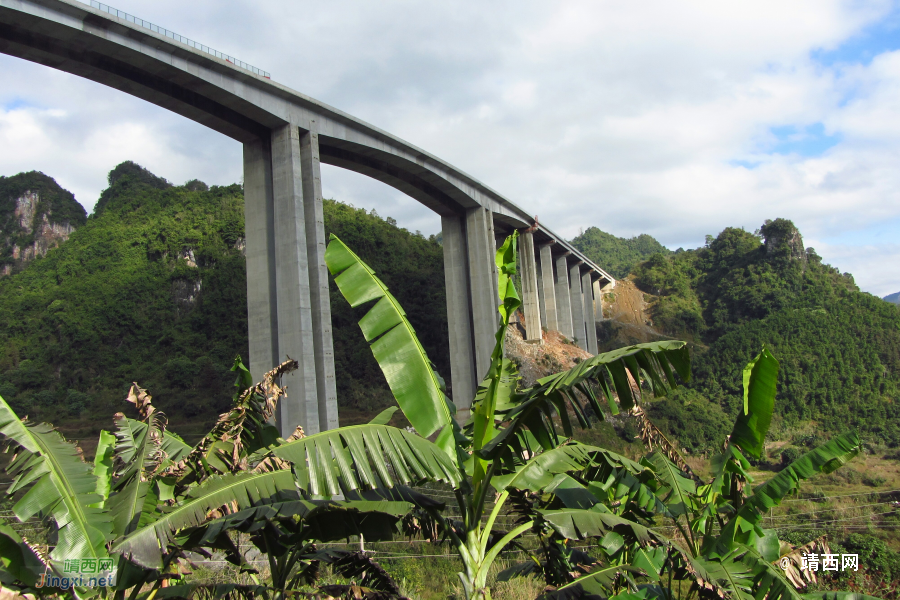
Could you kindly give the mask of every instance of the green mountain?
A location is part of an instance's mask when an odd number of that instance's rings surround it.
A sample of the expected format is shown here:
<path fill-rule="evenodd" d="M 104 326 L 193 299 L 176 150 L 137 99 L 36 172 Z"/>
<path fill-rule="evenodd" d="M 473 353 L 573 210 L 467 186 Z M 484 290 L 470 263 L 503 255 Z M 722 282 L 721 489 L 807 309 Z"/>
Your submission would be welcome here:
<path fill-rule="evenodd" d="M 9 177 L 0 176 L 0 275 L 6 275 L 20 270 L 27 262 L 45 254 L 51 248 L 66 240 L 75 229 L 87 222 L 84 208 L 77 202 L 72 194 L 58 185 L 55 180 L 39 172 L 33 171 Z"/>
<path fill-rule="evenodd" d="M 883 300 L 895 304 L 900 304 L 900 292 L 897 292 L 883 297 Z"/>
<path fill-rule="evenodd" d="M 69 240 L 16 266 L 0 282 L 0 394 L 33 420 L 88 423 L 97 430 L 123 406 L 122 399 L 133 380 L 148 389 L 171 420 L 204 425 L 228 405 L 233 377 L 229 370 L 235 356 L 247 357 L 243 200 L 240 185 L 209 188 L 197 180 L 178 187 L 130 162 L 115 167 L 92 215 L 86 219 L 70 194 L 44 175 L 33 173 L 0 179 L 1 248 L 34 248 L 39 239 L 23 229 L 19 197 L 35 198 L 26 223 L 70 224 Z M 764 224 L 757 234 L 729 227 L 700 249 L 670 252 L 648 235 L 625 240 L 590 228 L 574 243 L 619 278 L 631 270 L 635 284 L 650 297 L 653 325 L 668 336 L 693 340 L 695 361 L 694 378 L 687 388 L 653 405 L 651 414 L 687 447 L 700 452 L 717 440 L 741 404 L 741 368 L 765 343 L 781 362 L 777 436 L 802 423 L 815 423 L 820 432 L 859 427 L 873 440 L 900 446 L 900 417 L 893 408 L 900 397 L 900 308 L 858 290 L 851 276 L 822 263 L 790 221 L 780 219 Z M 369 263 L 400 300 L 439 371 L 449 381 L 442 249 L 435 239 L 413 234 L 374 214 L 334 201 L 325 201 L 325 224 Z M 351 309 L 331 286 L 338 395 L 343 423 L 356 422 L 393 401 L 382 375 L 357 327 L 364 309 Z"/>
<path fill-rule="evenodd" d="M 819 431 L 844 431 L 849 427 L 858 427 L 874 441 L 900 446 L 900 416 L 895 407 L 900 398 L 900 309 L 858 289 L 851 276 L 825 264 L 812 248 L 804 249 L 801 234 L 789 220 L 766 221 L 757 234 L 734 228 L 726 229 L 702 248 L 667 255 L 657 254 L 633 269 L 634 281 L 643 292 L 659 296 L 650 309 L 654 325 L 669 336 L 694 339 L 694 378 L 687 391 L 663 402 L 657 410 L 672 414 L 672 429 L 686 432 L 702 430 L 703 425 L 691 419 L 692 411 L 716 422 L 716 408 L 735 415 L 742 403 L 741 369 L 765 344 L 780 362 L 778 424 L 784 432 L 803 422 L 817 422 Z"/>
<path fill-rule="evenodd" d="M 128 161 L 114 169 L 94 211 L 65 243 L 0 282 L 0 393 L 21 414 L 53 422 L 93 419 L 97 429 L 123 407 L 124 395 L 133 380 L 148 389 L 171 420 L 208 422 L 229 404 L 234 377 L 229 369 L 236 355 L 247 359 L 246 300 L 243 199 L 240 185 L 209 188 L 198 180 L 178 187 Z M 401 301 L 438 369 L 449 377 L 442 252 L 439 244 L 395 227 L 364 210 L 331 201 L 325 201 L 326 233 L 336 233 L 371 265 Z M 332 297 L 338 394 L 345 423 L 359 411 L 370 412 L 391 402 L 390 392 L 356 324 L 362 313 L 349 307 L 332 284 Z"/>
<path fill-rule="evenodd" d="M 656 253 L 667 254 L 671 252 L 650 235 L 644 234 L 630 238 L 620 238 L 594 227 L 590 227 L 580 235 L 571 240 L 572 245 L 600 266 L 617 279 L 625 278 L 631 271 L 634 266 Z"/>

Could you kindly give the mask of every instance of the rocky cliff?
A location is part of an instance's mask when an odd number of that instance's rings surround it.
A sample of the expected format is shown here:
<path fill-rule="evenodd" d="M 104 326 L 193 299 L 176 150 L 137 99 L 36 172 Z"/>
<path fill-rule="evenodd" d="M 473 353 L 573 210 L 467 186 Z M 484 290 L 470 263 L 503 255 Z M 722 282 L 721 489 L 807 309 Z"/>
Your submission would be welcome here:
<path fill-rule="evenodd" d="M 67 239 L 75 229 L 87 222 L 84 208 L 77 202 L 72 194 L 58 185 L 55 180 L 39 172 L 32 171 L 9 177 L 0 177 L 0 275 L 8 275 L 21 269 L 23 265 L 37 257 L 44 256 L 48 251 Z"/>

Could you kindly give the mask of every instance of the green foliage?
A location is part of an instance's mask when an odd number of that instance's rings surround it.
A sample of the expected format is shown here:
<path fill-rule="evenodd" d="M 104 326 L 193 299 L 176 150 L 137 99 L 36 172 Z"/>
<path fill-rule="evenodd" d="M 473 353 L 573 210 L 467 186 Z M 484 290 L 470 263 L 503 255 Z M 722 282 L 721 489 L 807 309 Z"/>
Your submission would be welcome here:
<path fill-rule="evenodd" d="M 642 291 L 658 296 L 652 311 L 653 324 L 665 334 L 687 335 L 693 338 L 700 336 L 706 329 L 699 298 L 691 286 L 695 275 L 695 265 L 689 253 L 680 251 L 667 256 L 657 252 L 647 260 L 635 266 L 633 271 L 635 283 Z"/>
<path fill-rule="evenodd" d="M 436 371 L 449 383 L 450 368 L 449 349 L 446 340 L 447 324 L 442 247 L 435 242 L 397 227 L 373 212 L 326 199 L 324 209 L 326 235 L 336 235 L 377 273 L 378 277 L 400 303 L 420 343 L 435 366 Z M 335 372 L 347 374 L 336 381 L 340 409 L 354 409 L 370 415 L 395 402 L 377 361 L 365 342 L 358 323 L 368 311 L 369 306 L 353 308 L 343 299 L 337 286 L 331 285 L 331 301 L 334 344 Z"/>
<path fill-rule="evenodd" d="M 787 447 L 780 453 L 780 459 L 781 469 L 786 467 L 798 459 L 804 453 L 801 449 L 794 447 Z"/>
<path fill-rule="evenodd" d="M 9 400 L 13 407 L 38 419 L 52 418 L 56 422 L 90 413 L 114 413 L 131 381 L 137 378 L 159 390 L 160 404 L 172 417 L 212 416 L 227 405 L 228 368 L 236 355 L 246 355 L 246 288 L 243 258 L 239 250 L 224 241 L 221 223 L 243 222 L 241 189 L 236 185 L 195 192 L 171 186 L 131 163 L 123 163 L 110 174 L 111 185 L 104 193 L 97 211 L 60 247 L 28 265 L 21 273 L 0 280 L 0 347 L 7 348 L 7 361 L 0 361 L 0 379 L 17 390 Z"/>
<path fill-rule="evenodd" d="M 656 253 L 667 255 L 671 252 L 651 236 L 646 234 L 627 239 L 617 237 L 602 231 L 595 227 L 590 227 L 571 241 L 572 245 L 582 252 L 589 258 L 601 266 L 615 278 L 625 278 L 635 265 Z"/>
<path fill-rule="evenodd" d="M 900 313 L 895 306 L 857 290 L 851 276 L 823 263 L 813 249 L 803 249 L 803 239 L 790 220 L 780 219 L 766 222 L 757 234 L 729 227 L 700 249 L 653 256 L 633 269 L 634 281 L 643 291 L 660 296 L 650 310 L 654 324 L 668 335 L 696 340 L 692 389 L 734 416 L 740 411 L 741 374 L 733 368 L 763 344 L 780 359 L 781 367 L 777 378 L 781 400 L 779 417 L 787 428 L 798 421 L 817 420 L 826 430 L 839 431 L 850 425 L 893 446 L 900 445 L 900 416 L 893 407 L 900 396 Z M 693 435 L 686 429 L 672 430 L 675 437 L 689 439 Z"/>
<path fill-rule="evenodd" d="M 21 273 L 0 279 L 0 392 L 17 412 L 59 424 L 91 414 L 113 414 L 134 379 L 155 391 L 158 406 L 173 420 L 196 419 L 209 421 L 226 408 L 232 376 L 228 371 L 236 355 L 247 356 L 245 261 L 241 251 L 244 233 L 243 199 L 240 185 L 207 188 L 201 181 L 175 186 L 128 161 L 113 169 L 94 214 L 85 220 L 81 206 L 43 174 L 31 173 L 0 179 L 0 185 L 14 194 L 25 188 L 55 189 L 82 212 L 81 225 L 62 246 L 29 264 Z M 437 243 L 399 229 L 367 211 L 328 200 L 324 204 L 326 231 L 338 234 L 374 267 L 404 307 L 409 320 L 440 374 L 449 375 L 442 251 Z M 337 379 L 338 396 L 344 417 L 355 417 L 353 409 L 369 414 L 393 402 L 390 391 L 356 324 L 365 311 L 348 306 L 331 286 L 336 371 L 347 374 Z M 53 215 L 62 213 L 54 203 Z"/>
<path fill-rule="evenodd" d="M 352 307 L 377 301 L 360 321 L 360 328 L 382 370 L 394 396 L 417 432 L 426 437 L 447 426 L 452 418 L 446 403 L 442 382 L 430 362 L 401 306 L 371 269 L 333 233 L 324 257 L 337 286 Z M 397 368 L 397 356 L 401 357 L 403 368 Z"/>
<path fill-rule="evenodd" d="M 900 554 L 887 546 L 884 541 L 870 535 L 853 533 L 839 544 L 846 553 L 858 554 L 860 565 L 865 567 L 867 571 L 879 574 L 881 578 L 888 581 L 900 577 Z"/>
<path fill-rule="evenodd" d="M 68 225 L 74 228 L 82 226 L 86 221 L 86 214 L 84 209 L 75 199 L 72 193 L 60 187 L 55 180 L 40 172 L 33 171 L 8 177 L 0 176 L 0 269 L 7 266 L 19 268 L 17 262 L 13 257 L 15 245 L 21 250 L 34 243 L 36 233 L 40 231 L 44 220 L 51 225 Z M 25 223 L 21 222 L 21 217 L 16 215 L 17 201 L 24 197 L 26 193 L 36 194 L 39 200 L 33 208 L 33 216 L 30 222 Z"/>
<path fill-rule="evenodd" d="M 720 450 L 722 432 L 728 430 L 732 420 L 722 409 L 720 405 L 709 401 L 701 394 L 690 388 L 679 388 L 667 396 L 647 406 L 647 413 L 654 423 L 672 439 L 677 439 L 680 447 L 694 454 L 706 453 Z"/>

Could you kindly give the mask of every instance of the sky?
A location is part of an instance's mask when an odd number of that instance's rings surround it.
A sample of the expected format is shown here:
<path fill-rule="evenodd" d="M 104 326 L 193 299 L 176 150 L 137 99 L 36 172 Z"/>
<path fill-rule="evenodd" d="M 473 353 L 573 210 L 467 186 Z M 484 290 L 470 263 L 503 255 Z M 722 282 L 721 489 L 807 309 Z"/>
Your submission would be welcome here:
<path fill-rule="evenodd" d="M 767 219 L 790 218 L 824 261 L 853 276 L 863 290 L 879 296 L 900 291 L 900 3 L 824 0 L 700 2 L 614 1 L 362 1 L 114 0 L 116 7 L 271 72 L 273 79 L 388 131 L 437 156 L 492 187 L 568 239 L 592 225 L 623 238 L 648 233 L 671 248 L 696 248 L 728 226 L 756 231 Z M 0 54 L 0 176 L 37 169 L 53 177 L 91 211 L 114 165 L 130 159 L 177 184 L 196 178 L 220 186 L 242 180 L 241 144 L 177 115 L 96 83 Z M 411 198 L 365 176 L 322 165 L 323 194 L 392 217 L 411 231 L 438 233 L 441 220 Z"/>

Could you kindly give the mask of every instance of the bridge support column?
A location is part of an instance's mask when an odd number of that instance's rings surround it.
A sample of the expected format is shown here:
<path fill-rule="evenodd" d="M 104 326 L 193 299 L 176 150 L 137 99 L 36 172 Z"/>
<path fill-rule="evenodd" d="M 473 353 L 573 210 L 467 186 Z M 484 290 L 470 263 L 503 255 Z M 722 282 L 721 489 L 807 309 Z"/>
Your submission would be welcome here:
<path fill-rule="evenodd" d="M 547 325 L 546 303 L 543 284 L 542 267 L 539 255 L 538 255 L 535 262 L 536 266 L 537 284 L 539 311 L 542 326 L 546 329 Z"/>
<path fill-rule="evenodd" d="M 307 255 L 308 259 L 313 341 L 314 346 L 318 412 L 320 432 L 339 427 L 334 361 L 333 341 L 328 272 L 324 257 L 327 242 L 325 236 L 317 123 L 312 119 L 309 131 L 300 133 L 300 152 Z"/>
<path fill-rule="evenodd" d="M 602 294 L 599 279 L 593 281 L 592 285 L 594 298 L 594 314 L 595 322 L 599 322 L 603 319 L 602 306 Z"/>
<path fill-rule="evenodd" d="M 573 322 L 570 298 L 568 261 L 565 255 L 556 258 L 556 284 L 555 288 L 557 313 L 558 319 L 558 331 L 568 338 L 574 338 L 574 333 Z"/>
<path fill-rule="evenodd" d="M 471 301 L 472 328 L 474 335 L 476 381 L 480 382 L 486 376 L 495 343 L 495 335 L 499 325 L 497 284 L 495 259 L 496 249 L 491 210 L 486 208 L 480 207 L 466 210 L 466 231 Z"/>
<path fill-rule="evenodd" d="M 583 296 L 581 286 L 580 265 L 580 261 L 569 268 L 570 300 L 572 314 L 573 336 L 578 346 L 583 350 L 587 350 L 583 304 Z"/>
<path fill-rule="evenodd" d="M 254 381 L 260 381 L 264 373 L 279 363 L 275 265 L 274 198 L 272 187 L 272 150 L 268 140 L 260 140 L 243 144 L 244 174 L 245 230 L 248 315 L 249 367 Z"/>
<path fill-rule="evenodd" d="M 533 342 L 542 342 L 542 336 L 540 308 L 538 294 L 538 287 L 537 272 L 533 239 L 533 234 L 526 232 L 521 235 L 521 247 L 519 253 L 519 261 L 521 265 L 521 277 L 523 292 L 523 306 L 525 318 L 526 341 Z"/>
<path fill-rule="evenodd" d="M 553 261 L 551 251 L 551 245 L 547 244 L 540 248 L 540 286 L 543 291 L 542 298 L 542 317 L 548 329 L 559 331 L 559 326 L 557 314 L 557 304 L 554 284 L 553 269 Z"/>
<path fill-rule="evenodd" d="M 594 317 L 594 309 L 593 292 L 591 280 L 591 272 L 587 271 L 582 276 L 583 305 L 584 317 L 586 332 L 586 341 L 587 351 L 595 355 L 598 353 L 597 342 L 596 327 Z"/>
<path fill-rule="evenodd" d="M 288 397 L 280 403 L 275 419 L 282 436 L 288 437 L 299 424 L 309 434 L 337 426 L 337 405 L 335 388 L 328 281 L 323 258 L 325 245 L 321 198 L 318 141 L 315 131 L 301 133 L 296 126 L 288 125 L 272 130 L 270 139 L 244 143 L 244 173 L 250 361 L 251 374 L 256 381 L 289 356 L 298 361 L 300 367 L 281 382 L 289 388 Z"/>
<path fill-rule="evenodd" d="M 315 353 L 307 246 L 299 130 L 294 125 L 287 125 L 272 131 L 272 168 L 274 201 L 275 265 L 278 351 L 279 362 L 289 356 L 299 362 L 299 368 L 284 378 L 282 384 L 289 387 L 289 396 L 279 404 L 278 425 L 283 437 L 289 436 L 299 424 L 308 433 L 318 432 L 320 428 Z"/>
<path fill-rule="evenodd" d="M 468 417 L 469 408 L 474 397 L 477 384 L 475 361 L 475 344 L 470 305 L 469 266 L 465 218 L 444 215 L 441 220 L 442 226 L 443 248 L 451 370 L 452 398 L 459 411 L 458 418 L 463 421 Z"/>

